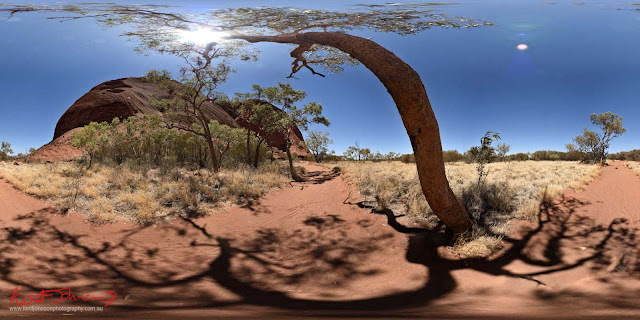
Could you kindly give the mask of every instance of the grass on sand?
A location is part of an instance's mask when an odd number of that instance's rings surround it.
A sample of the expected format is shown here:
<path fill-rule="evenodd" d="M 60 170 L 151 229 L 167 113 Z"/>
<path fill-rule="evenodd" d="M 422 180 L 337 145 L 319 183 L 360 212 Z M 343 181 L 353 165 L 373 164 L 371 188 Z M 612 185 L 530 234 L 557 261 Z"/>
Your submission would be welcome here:
<path fill-rule="evenodd" d="M 562 161 L 525 161 L 521 162 L 500 162 L 487 165 L 489 175 L 483 183 L 478 184 L 478 175 L 475 164 L 458 163 L 446 163 L 446 173 L 452 189 L 463 202 L 474 221 L 474 231 L 469 240 L 461 241 L 451 248 L 454 254 L 466 257 L 478 257 L 490 255 L 501 247 L 502 237 L 509 232 L 509 221 L 515 219 L 535 220 L 541 204 L 550 203 L 567 188 L 580 190 L 601 173 L 599 165 L 593 165 Z M 333 164 L 342 168 L 351 182 L 367 200 L 379 210 L 390 209 L 397 215 L 404 214 L 414 221 L 434 227 L 438 220 L 431 211 L 424 197 L 418 179 L 415 165 L 398 162 L 345 162 Z"/>
<path fill-rule="evenodd" d="M 177 216 L 195 216 L 209 214 L 231 204 L 241 204 L 247 200 L 257 198 L 289 182 L 287 166 L 280 162 L 264 165 L 258 170 L 243 168 L 232 170 L 223 170 L 217 174 L 205 169 L 193 171 L 179 168 L 163 170 L 125 165 L 117 167 L 96 165 L 89 169 L 74 163 L 24 164 L 17 166 L 0 162 L 0 175 L 21 191 L 52 202 L 60 209 L 65 212 L 71 211 L 83 214 L 93 223 L 103 223 L 121 220 L 130 220 L 143 225 L 147 225 Z"/>
<path fill-rule="evenodd" d="M 626 165 L 631 169 L 637 174 L 640 175 L 640 162 L 638 161 L 626 161 Z"/>

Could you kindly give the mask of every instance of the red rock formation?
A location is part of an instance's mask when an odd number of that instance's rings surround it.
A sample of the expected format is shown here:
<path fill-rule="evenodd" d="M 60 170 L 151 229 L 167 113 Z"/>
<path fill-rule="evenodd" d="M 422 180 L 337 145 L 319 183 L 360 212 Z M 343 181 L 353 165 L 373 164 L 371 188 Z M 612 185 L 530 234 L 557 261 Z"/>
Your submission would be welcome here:
<path fill-rule="evenodd" d="M 158 99 L 166 99 L 170 97 L 168 93 L 152 83 L 147 82 L 142 78 L 123 78 L 102 83 L 93 88 L 86 94 L 79 99 L 62 115 L 57 124 L 54 132 L 53 141 L 42 147 L 38 151 L 32 158 L 44 161 L 59 161 L 75 159 L 83 155 L 83 151 L 70 146 L 71 136 L 71 131 L 76 128 L 82 127 L 92 122 L 111 121 L 115 118 L 125 119 L 131 116 L 146 114 L 162 114 L 157 109 L 153 107 L 151 102 L 154 97 Z M 205 114 L 208 118 L 233 127 L 243 127 L 235 119 L 236 117 L 228 106 L 211 105 L 206 105 Z M 304 141 L 299 129 L 295 128 L 292 138 L 296 146 L 291 148 L 291 152 L 303 157 L 310 155 L 305 148 L 297 146 L 297 141 Z M 268 138 L 271 145 L 284 151 L 284 135 L 274 135 Z"/>

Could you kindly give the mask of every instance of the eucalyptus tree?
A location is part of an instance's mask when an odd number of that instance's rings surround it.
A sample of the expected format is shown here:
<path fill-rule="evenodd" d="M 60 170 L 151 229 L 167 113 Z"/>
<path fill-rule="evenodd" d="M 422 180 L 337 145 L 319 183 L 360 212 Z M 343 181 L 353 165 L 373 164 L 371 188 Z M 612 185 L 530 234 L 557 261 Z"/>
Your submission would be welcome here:
<path fill-rule="evenodd" d="M 600 136 L 600 158 L 601 166 L 605 164 L 607 154 L 607 150 L 612 139 L 616 138 L 626 132 L 626 130 L 622 124 L 622 117 L 614 113 L 610 112 L 604 112 L 606 113 L 598 114 L 594 113 L 590 115 L 590 119 L 593 125 L 597 127 L 602 130 L 602 134 Z"/>
<path fill-rule="evenodd" d="M 5 141 L 2 141 L 0 145 L 0 161 L 4 161 L 8 160 L 13 152 L 13 151 L 11 148 L 11 144 Z"/>
<path fill-rule="evenodd" d="M 347 148 L 343 154 L 343 156 L 347 159 L 352 160 L 356 160 L 358 161 L 362 159 L 360 159 L 361 153 L 361 149 L 357 141 L 356 141 L 354 145 Z"/>
<path fill-rule="evenodd" d="M 584 155 L 582 161 L 585 162 L 594 162 L 599 159 L 600 147 L 600 139 L 599 135 L 595 132 L 585 127 L 582 134 L 573 138 L 573 143 L 565 145 L 569 152 L 575 151 L 579 151 Z"/>
<path fill-rule="evenodd" d="M 496 151 L 497 157 L 501 160 L 499 161 L 504 161 L 507 154 L 510 151 L 511 147 L 509 144 L 503 143 L 501 143 L 496 146 Z"/>
<path fill-rule="evenodd" d="M 604 112 L 606 113 L 598 114 L 594 113 L 590 115 L 591 123 L 600 129 L 603 132 L 600 134 L 585 128 L 582 135 L 576 136 L 573 140 L 575 145 L 571 144 L 567 145 L 567 149 L 571 151 L 576 149 L 582 152 L 586 155 L 588 161 L 595 162 L 600 161 L 601 165 L 605 164 L 607 153 L 611 140 L 626 132 L 626 130 L 622 124 L 622 117 L 612 112 Z"/>
<path fill-rule="evenodd" d="M 214 171 L 218 171 L 222 164 L 218 162 L 220 149 L 216 148 L 216 144 L 206 112 L 207 104 L 213 104 L 219 99 L 224 98 L 220 93 L 215 91 L 219 85 L 225 81 L 231 70 L 228 64 L 223 62 L 214 66 L 213 61 L 221 55 L 215 51 L 212 51 L 203 55 L 204 59 L 200 57 L 192 58 L 185 56 L 186 66 L 181 68 L 179 83 L 173 80 L 169 73 L 162 73 L 162 76 L 158 76 L 159 72 L 154 70 L 148 72 L 146 78 L 172 93 L 171 99 L 157 99 L 153 101 L 157 109 L 166 110 L 169 120 L 167 124 L 173 128 L 192 133 L 203 138 L 208 148 L 211 161 L 211 166 Z"/>
<path fill-rule="evenodd" d="M 281 111 L 275 108 L 271 105 L 276 102 L 278 92 L 276 87 L 263 87 L 254 83 L 251 92 L 245 93 L 236 93 L 239 106 L 238 111 L 240 120 L 244 121 L 247 125 L 245 129 L 246 131 L 246 141 L 247 163 L 250 164 L 253 160 L 253 165 L 256 169 L 259 164 L 261 144 L 265 143 L 273 150 L 274 146 L 269 143 L 269 137 L 279 132 L 278 123 L 285 114 Z M 250 140 L 252 132 L 256 142 L 254 153 L 252 158 Z"/>
<path fill-rule="evenodd" d="M 273 153 L 274 146 L 268 141 L 269 137 L 278 133 L 278 121 L 284 116 L 281 112 L 273 107 L 271 104 L 259 103 L 260 102 L 251 105 L 251 112 L 248 118 L 248 123 L 256 129 L 254 132 L 256 143 L 253 155 L 253 167 L 258 168 L 259 164 L 259 160 L 261 156 L 260 152 L 262 144 L 266 143 Z"/>
<path fill-rule="evenodd" d="M 304 91 L 295 89 L 288 83 L 279 83 L 278 86 L 269 87 L 264 90 L 267 100 L 277 105 L 283 111 L 277 122 L 272 126 L 285 140 L 285 150 L 289 164 L 289 167 L 292 179 L 296 181 L 304 181 L 297 173 L 293 165 L 293 158 L 291 152 L 291 148 L 293 145 L 293 141 L 292 137 L 294 128 L 298 128 L 302 130 L 308 130 L 309 125 L 313 123 L 328 126 L 330 125 L 330 121 L 322 115 L 323 106 L 315 102 L 309 102 L 302 107 L 298 107 L 294 104 L 304 99 L 307 95 Z"/>
<path fill-rule="evenodd" d="M 470 229 L 471 223 L 465 208 L 450 188 L 445 172 L 438 124 L 419 73 L 389 50 L 370 39 L 355 35 L 358 30 L 368 30 L 406 35 L 415 34 L 434 27 L 451 28 L 470 28 L 483 26 L 491 23 L 470 19 L 446 16 L 433 10 L 438 3 L 391 4 L 381 5 L 362 5 L 346 10 L 329 10 L 271 7 L 237 8 L 214 10 L 201 14 L 186 14 L 173 7 L 148 5 L 144 6 L 88 3 L 80 5 L 50 5 L 44 6 L 22 5 L 10 5 L 2 9 L 12 15 L 22 12 L 46 11 L 56 14 L 53 18 L 64 19 L 93 18 L 108 26 L 129 25 L 133 30 L 126 35 L 139 39 L 141 45 L 139 50 L 152 50 L 180 54 L 190 51 L 205 55 L 222 46 L 239 50 L 242 44 L 264 42 L 291 44 L 296 46 L 290 53 L 292 61 L 290 78 L 301 70 L 307 70 L 315 75 L 326 77 L 317 67 L 336 73 L 342 71 L 343 66 L 362 64 L 378 78 L 392 97 L 400 114 L 413 148 L 420 182 L 426 199 L 433 211 L 447 227 L 458 233 L 463 233 Z M 199 48 L 185 48 L 178 39 L 182 33 L 189 31 L 209 36 L 208 42 Z"/>
<path fill-rule="evenodd" d="M 312 130 L 308 131 L 308 135 L 305 143 L 310 151 L 314 157 L 314 160 L 319 163 L 319 162 L 323 161 L 326 156 L 330 154 L 328 146 L 334 142 L 329 137 L 329 133 L 327 132 L 316 130 Z"/>

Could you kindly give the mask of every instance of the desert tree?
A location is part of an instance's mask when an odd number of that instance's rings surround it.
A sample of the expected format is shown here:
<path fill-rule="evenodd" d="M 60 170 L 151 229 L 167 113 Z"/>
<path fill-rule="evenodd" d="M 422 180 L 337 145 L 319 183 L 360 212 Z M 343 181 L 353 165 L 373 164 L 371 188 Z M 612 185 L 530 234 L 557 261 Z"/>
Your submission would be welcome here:
<path fill-rule="evenodd" d="M 390 152 L 385 155 L 385 160 L 387 161 L 391 161 L 396 160 L 402 155 L 399 153 L 394 152 Z"/>
<path fill-rule="evenodd" d="M 2 141 L 0 145 L 0 159 L 1 161 L 5 161 L 9 159 L 11 155 L 14 151 L 11 148 L 11 144 L 7 142 L 3 141 Z"/>
<path fill-rule="evenodd" d="M 588 161 L 595 162 L 599 161 L 604 166 L 610 141 L 627 131 L 622 124 L 622 117 L 611 112 L 607 112 L 600 114 L 591 114 L 590 119 L 592 124 L 600 129 L 603 133 L 598 133 L 584 127 L 583 133 L 573 139 L 574 144 L 567 145 L 567 151 L 579 151 L 585 154 L 584 161 Z"/>
<path fill-rule="evenodd" d="M 368 148 L 360 148 L 358 151 L 358 159 L 365 160 L 371 160 L 371 159 L 373 155 L 370 149 Z"/>
<path fill-rule="evenodd" d="M 346 159 L 351 160 L 360 160 L 360 155 L 361 155 L 360 151 L 361 149 L 357 141 L 356 141 L 353 146 L 349 146 L 344 152 L 343 155 Z"/>
<path fill-rule="evenodd" d="M 505 143 L 501 143 L 496 145 L 496 154 L 500 161 L 504 161 L 505 158 L 507 154 L 510 150 L 511 146 Z"/>
<path fill-rule="evenodd" d="M 72 135 L 72 145 L 85 150 L 90 156 L 89 164 L 95 161 L 104 162 L 111 162 L 119 165 L 131 160 L 136 164 L 144 164 L 169 168 L 179 165 L 186 165 L 203 167 L 210 163 L 209 154 L 201 136 L 173 129 L 167 126 L 163 117 L 157 114 L 133 116 L 123 120 L 116 118 L 110 122 L 92 122 L 79 130 L 74 131 Z M 234 128 L 221 124 L 216 121 L 209 121 L 209 127 L 216 152 L 217 163 L 222 164 L 228 155 L 229 151 L 240 144 L 241 129 Z M 191 129 L 200 132 L 203 130 L 196 122 Z"/>
<path fill-rule="evenodd" d="M 88 166 L 90 168 L 95 160 L 101 153 L 101 151 L 105 149 L 105 146 L 109 141 L 107 133 L 109 125 L 107 122 L 91 122 L 80 130 L 73 132 L 71 142 L 71 146 L 84 149 L 87 154 L 89 159 Z"/>
<path fill-rule="evenodd" d="M 199 53 L 205 53 L 221 45 L 237 45 L 236 39 L 249 43 L 267 42 L 289 44 L 297 46 L 289 53 L 293 59 L 290 78 L 301 70 L 307 70 L 315 75 L 326 77 L 323 73 L 316 70 L 318 66 L 335 73 L 342 71 L 344 65 L 362 64 L 378 78 L 392 97 L 399 112 L 412 146 L 422 190 L 435 215 L 449 228 L 459 234 L 471 229 L 471 221 L 463 205 L 450 188 L 445 172 L 438 124 L 420 76 L 415 70 L 392 52 L 370 39 L 352 34 L 355 30 L 368 30 L 406 35 L 414 34 L 433 28 L 473 28 L 491 24 L 486 22 L 460 17 L 450 17 L 434 11 L 434 4 L 429 3 L 373 5 L 360 5 L 356 8 L 341 11 L 279 7 L 234 8 L 209 11 L 199 15 L 181 13 L 172 7 L 102 4 L 86 3 L 72 6 L 64 5 L 9 5 L 2 9 L 11 16 L 23 12 L 43 11 L 56 14 L 53 18 L 65 20 L 92 18 L 108 26 L 129 25 L 133 30 L 126 35 L 138 38 L 141 44 L 140 50 L 152 50 L 181 54 L 186 50 L 177 43 L 181 33 L 189 31 L 207 35 L 211 39 Z"/>
<path fill-rule="evenodd" d="M 216 91 L 217 87 L 226 80 L 231 70 L 227 62 L 222 62 L 216 65 L 212 64 L 213 60 L 225 55 L 213 51 L 204 55 L 205 58 L 197 57 L 191 61 L 185 56 L 186 66 L 181 68 L 179 81 L 174 81 L 169 74 L 163 72 L 163 76 L 157 77 L 158 72 L 151 70 L 145 78 L 151 81 L 172 93 L 172 97 L 168 99 L 157 99 L 153 102 L 159 110 L 164 110 L 167 117 L 167 125 L 173 128 L 200 136 L 205 142 L 209 152 L 212 170 L 218 171 L 222 165 L 218 161 L 221 152 L 216 147 L 216 143 L 209 124 L 210 119 L 207 115 L 207 106 L 216 103 L 218 99 L 225 99 L 223 95 Z"/>
<path fill-rule="evenodd" d="M 578 151 L 585 155 L 584 156 L 583 161 L 595 162 L 599 159 L 600 155 L 599 154 L 601 149 L 600 146 L 600 139 L 599 135 L 595 132 L 584 127 L 582 134 L 573 138 L 573 144 L 569 144 L 566 148 L 570 151 Z"/>
<path fill-rule="evenodd" d="M 278 125 L 284 115 L 282 111 L 274 107 L 272 104 L 278 102 L 278 87 L 264 87 L 254 84 L 250 93 L 236 93 L 236 102 L 239 106 L 237 111 L 239 115 L 238 120 L 243 121 L 246 125 L 246 140 L 247 162 L 257 168 L 259 164 L 261 146 L 265 143 L 271 150 L 275 147 L 269 144 L 269 138 L 279 132 Z M 256 142 L 254 153 L 251 153 L 251 138 L 252 134 Z"/>
<path fill-rule="evenodd" d="M 600 136 L 600 144 L 599 148 L 600 160 L 601 164 L 604 165 L 606 160 L 607 154 L 607 150 L 609 146 L 610 141 L 615 138 L 627 131 L 622 124 L 622 117 L 614 113 L 610 112 L 604 112 L 606 113 L 598 114 L 595 113 L 590 115 L 590 119 L 593 125 L 599 128 L 602 132 Z"/>
<path fill-rule="evenodd" d="M 372 160 L 377 162 L 379 161 L 383 161 L 385 157 L 381 152 L 377 151 L 375 151 L 374 153 L 373 151 L 371 158 Z"/>
<path fill-rule="evenodd" d="M 500 139 L 499 133 L 489 131 L 481 138 L 480 142 L 481 142 L 479 146 L 475 146 L 470 148 L 469 153 L 471 156 L 472 161 L 476 163 L 476 167 L 478 174 L 478 186 L 482 184 L 488 175 L 490 173 L 486 169 L 486 165 L 494 160 L 497 156 L 496 152 L 496 148 L 493 146 L 493 142 Z"/>
<path fill-rule="evenodd" d="M 219 171 L 224 161 L 223 162 L 225 156 L 233 145 L 242 142 L 243 130 L 238 128 L 233 128 L 224 124 L 222 124 L 215 120 L 210 120 L 207 127 L 211 135 L 214 146 L 215 154 L 212 156 L 215 156 L 214 163 L 218 164 L 214 171 Z M 195 129 L 200 132 L 204 132 L 202 127 L 195 125 Z"/>
<path fill-rule="evenodd" d="M 566 147 L 567 152 L 573 152 L 578 151 L 575 144 L 571 143 L 567 144 L 565 144 L 565 149 Z"/>
<path fill-rule="evenodd" d="M 308 134 L 305 143 L 308 149 L 313 156 L 315 161 L 319 163 L 323 161 L 330 153 L 328 146 L 334 143 L 329 137 L 329 133 L 327 132 L 316 130 L 312 130 L 307 132 Z"/>
<path fill-rule="evenodd" d="M 278 121 L 285 115 L 270 104 L 261 103 L 257 103 L 251 105 L 251 112 L 248 121 L 250 125 L 256 128 L 255 133 L 254 131 L 256 142 L 255 149 L 253 155 L 253 165 L 256 169 L 259 165 L 260 153 L 261 147 L 263 143 L 266 143 L 273 153 L 274 146 L 271 145 L 268 138 L 278 133 Z"/>
<path fill-rule="evenodd" d="M 302 107 L 299 107 L 294 104 L 306 98 L 307 94 L 301 90 L 294 89 L 290 83 L 280 83 L 276 86 L 265 88 L 265 92 L 267 92 L 267 100 L 273 103 L 282 110 L 282 115 L 278 121 L 273 127 L 276 131 L 284 137 L 285 141 L 285 151 L 288 160 L 291 177 L 294 181 L 304 181 L 297 173 L 293 165 L 293 157 L 291 151 L 293 145 L 293 141 L 292 137 L 294 128 L 298 128 L 302 130 L 308 130 L 309 125 L 313 123 L 328 126 L 330 125 L 330 121 L 322 115 L 322 106 L 315 102 L 309 102 Z"/>

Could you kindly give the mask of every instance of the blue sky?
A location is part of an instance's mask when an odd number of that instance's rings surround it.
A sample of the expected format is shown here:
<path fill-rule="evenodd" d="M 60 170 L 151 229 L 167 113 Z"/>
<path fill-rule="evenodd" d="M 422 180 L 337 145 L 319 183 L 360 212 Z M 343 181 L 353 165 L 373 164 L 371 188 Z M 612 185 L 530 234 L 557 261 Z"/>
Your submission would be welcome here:
<path fill-rule="evenodd" d="M 434 29 L 412 36 L 376 33 L 359 33 L 385 46 L 415 68 L 423 79 L 441 129 L 443 148 L 463 151 L 478 143 L 481 136 L 488 130 L 500 132 L 504 142 L 512 145 L 512 153 L 547 149 L 560 150 L 589 123 L 589 113 L 611 111 L 622 115 L 628 132 L 611 143 L 611 152 L 640 148 L 640 13 L 628 2 L 590 2 L 582 6 L 570 3 L 542 4 L 538 1 L 466 1 L 465 4 L 438 6 L 437 10 L 452 15 L 483 19 L 496 23 L 493 27 L 458 30 Z M 62 22 L 47 20 L 43 14 L 29 13 L 7 21 L 5 17 L 0 18 L 0 112 L 0 140 L 12 142 L 15 152 L 24 152 L 30 147 L 38 147 L 50 141 L 57 120 L 72 103 L 98 83 L 117 78 L 143 75 L 148 69 L 167 69 L 177 74 L 180 61 L 174 57 L 155 54 L 144 56 L 133 52 L 134 43 L 119 35 L 125 29 L 105 29 L 88 20 Z M 382 152 L 411 152 L 409 141 L 395 106 L 384 88 L 365 67 L 347 68 L 344 73 L 321 78 L 299 72 L 298 80 L 286 78 L 290 70 L 289 45 L 260 44 L 261 53 L 259 62 L 235 64 L 237 71 L 221 89 L 229 94 L 250 90 L 251 84 L 273 85 L 280 81 L 290 81 L 296 88 L 308 91 L 310 101 L 320 102 L 333 125 L 327 129 L 335 143 L 332 147 L 340 154 L 357 140 L 361 146 Z M 241 7 L 271 4 L 267 1 L 181 1 L 180 5 L 195 10 L 231 5 Z M 319 7 L 311 1 L 278 1 L 277 6 Z M 324 1 L 322 8 L 345 8 L 345 1 Z M 522 51 L 516 48 L 521 43 L 527 44 L 529 49 Z M 386 1 L 360 1 L 380 4 Z"/>

